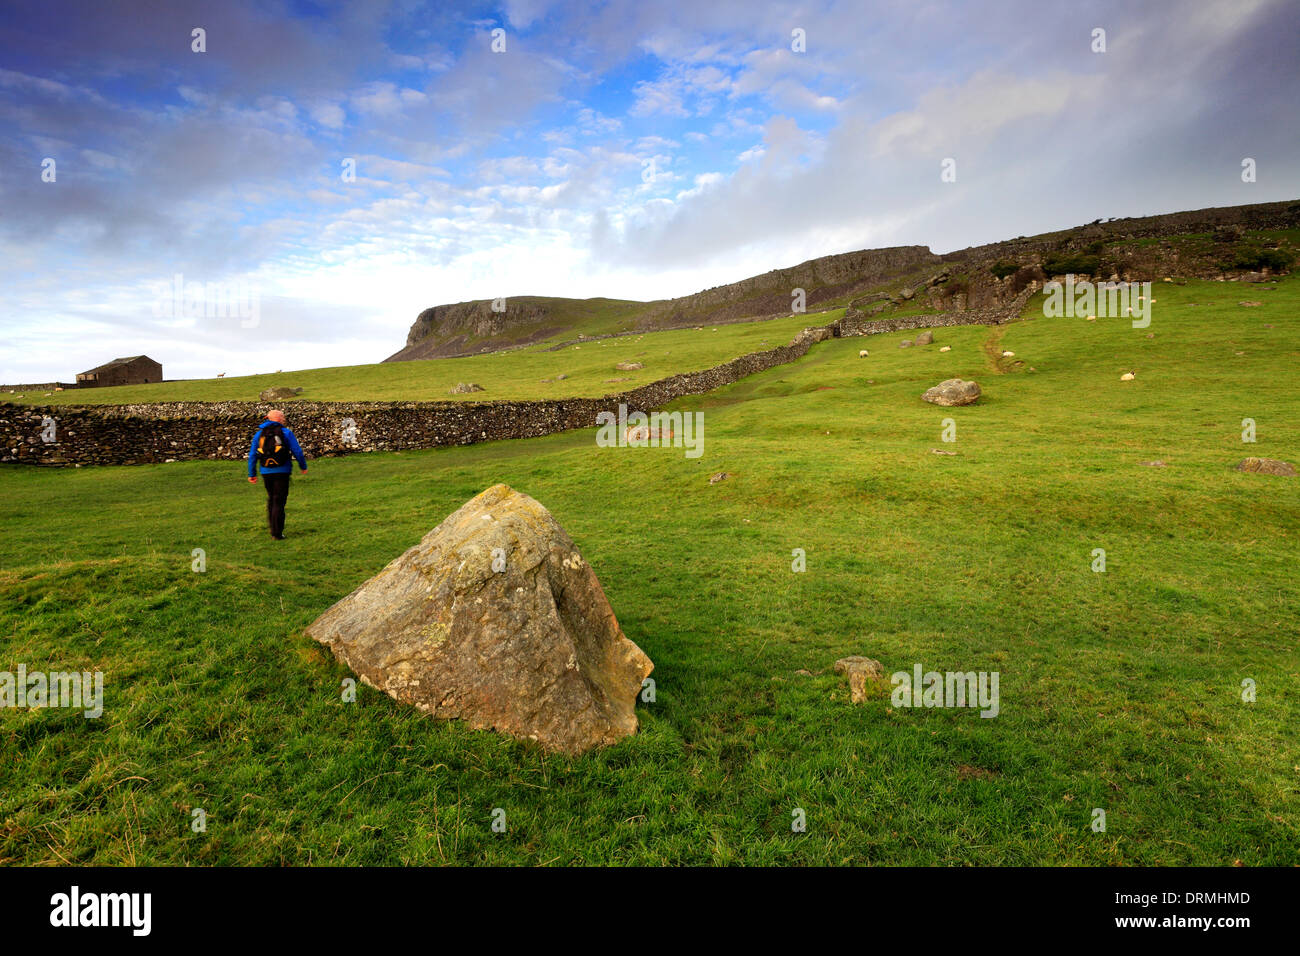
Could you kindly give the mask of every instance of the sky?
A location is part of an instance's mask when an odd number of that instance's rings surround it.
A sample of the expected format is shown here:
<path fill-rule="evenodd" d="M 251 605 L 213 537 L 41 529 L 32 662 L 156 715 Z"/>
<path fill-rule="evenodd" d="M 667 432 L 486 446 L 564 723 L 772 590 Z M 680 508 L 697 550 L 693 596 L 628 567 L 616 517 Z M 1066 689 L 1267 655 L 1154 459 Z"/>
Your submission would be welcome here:
<path fill-rule="evenodd" d="M 401 348 L 415 315 L 435 304 L 521 295 L 651 299 L 683 295 L 823 255 L 874 247 L 920 243 L 939 253 L 1106 218 L 1300 198 L 1300 4 L 1293 0 L 1102 2 L 645 0 L 580 3 L 522 0 L 493 4 L 360 0 L 225 0 L 210 2 L 4 0 L 0 27 L 0 383 L 61 381 L 118 356 L 150 354 L 172 379 L 377 362 Z M 1243 160 L 1254 160 L 1254 182 L 1243 181 Z"/>

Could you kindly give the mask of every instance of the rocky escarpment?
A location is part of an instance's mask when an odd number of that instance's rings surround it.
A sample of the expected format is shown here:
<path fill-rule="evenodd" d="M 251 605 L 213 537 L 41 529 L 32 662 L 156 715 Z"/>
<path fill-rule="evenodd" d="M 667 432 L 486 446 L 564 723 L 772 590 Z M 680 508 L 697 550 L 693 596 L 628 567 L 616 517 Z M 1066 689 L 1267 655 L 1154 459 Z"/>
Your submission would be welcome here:
<path fill-rule="evenodd" d="M 941 261 L 925 246 L 906 246 L 854 252 L 823 257 L 683 297 L 642 303 L 619 300 L 574 300 L 529 296 L 441 305 L 422 311 L 409 331 L 405 347 L 384 361 L 399 361 L 464 355 L 530 344 L 579 326 L 585 318 L 596 315 L 621 319 L 627 331 L 642 332 L 730 322 L 763 316 L 791 314 L 794 290 L 802 288 L 807 309 L 897 275 Z"/>
<path fill-rule="evenodd" d="M 790 268 L 774 270 L 761 275 L 675 299 L 650 304 L 645 313 L 638 317 L 638 325 L 647 329 L 699 324 L 781 313 L 790 314 L 794 290 L 803 289 L 806 309 L 922 267 L 939 264 L 943 260 L 924 246 L 901 246 L 820 257 Z"/>
<path fill-rule="evenodd" d="M 554 315 L 554 307 L 545 299 L 534 297 L 520 297 L 511 299 L 471 301 L 432 307 L 421 312 L 409 331 L 404 348 L 384 361 L 396 361 L 456 356 L 489 349 L 475 343 L 499 341 L 511 333 L 511 345 L 526 345 L 549 337 L 564 328 Z"/>
<path fill-rule="evenodd" d="M 960 312 L 1006 308 L 1031 284 L 1070 271 L 1104 279 L 1149 280 L 1161 277 L 1245 278 L 1277 271 L 1297 251 L 1290 243 L 1260 231 L 1300 228 L 1300 202 L 1295 200 L 1093 222 L 1066 230 L 1009 240 L 937 255 L 924 246 L 900 246 L 827 256 L 679 298 L 645 303 L 609 300 L 575 300 L 529 297 L 509 299 L 504 312 L 492 312 L 490 301 L 463 303 L 424 310 L 411 328 L 406 347 L 388 361 L 467 354 L 521 346 L 567 330 L 579 331 L 601 301 L 602 317 L 618 316 L 620 330 L 637 332 L 739 321 L 789 314 L 798 306 L 793 291 L 803 289 L 805 309 L 847 304 L 849 320 L 887 317 L 897 311 Z"/>

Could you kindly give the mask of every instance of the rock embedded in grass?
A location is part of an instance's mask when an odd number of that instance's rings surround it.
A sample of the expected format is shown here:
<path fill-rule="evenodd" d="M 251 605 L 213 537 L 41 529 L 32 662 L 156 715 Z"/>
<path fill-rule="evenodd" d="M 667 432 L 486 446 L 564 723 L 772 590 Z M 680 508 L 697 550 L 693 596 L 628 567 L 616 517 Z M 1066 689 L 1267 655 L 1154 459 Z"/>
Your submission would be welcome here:
<path fill-rule="evenodd" d="M 929 330 L 922 332 L 915 338 L 914 345 L 919 346 L 928 345 L 933 343 L 933 333 Z"/>
<path fill-rule="evenodd" d="M 477 392 L 486 391 L 483 387 L 475 383 L 459 383 L 449 390 L 449 394 L 467 394 Z"/>
<path fill-rule="evenodd" d="M 630 371 L 643 369 L 644 367 L 643 363 L 637 362 L 621 362 L 615 365 L 615 369 L 621 371 Z"/>
<path fill-rule="evenodd" d="M 982 393 L 980 386 L 975 382 L 954 378 L 942 382 L 938 385 L 927 390 L 922 396 L 924 401 L 934 404 L 947 407 L 954 407 L 972 404 L 980 398 Z"/>
<path fill-rule="evenodd" d="M 849 680 L 851 703 L 861 703 L 867 699 L 867 687 L 869 682 L 883 682 L 885 677 L 883 665 L 879 661 L 863 656 L 856 655 L 838 659 L 834 665 L 835 674 L 848 674 Z"/>
<path fill-rule="evenodd" d="M 496 730 L 555 751 L 575 754 L 615 742 L 636 732 L 635 701 L 654 664 L 622 631 L 595 574 L 553 516 L 533 498 L 498 483 L 469 501 L 376 575 L 329 609 L 307 628 L 306 635 L 323 644 L 370 685 L 433 716 L 464 720 L 471 728 Z"/>
<path fill-rule="evenodd" d="M 1286 477 L 1295 477 L 1297 473 L 1295 467 L 1284 461 L 1266 458 L 1248 457 L 1243 460 L 1236 466 L 1236 470 L 1244 472 Z"/>
<path fill-rule="evenodd" d="M 293 398 L 302 392 L 304 388 L 296 387 L 275 386 L 263 390 L 259 395 L 259 400 L 265 402 L 276 401 Z"/>

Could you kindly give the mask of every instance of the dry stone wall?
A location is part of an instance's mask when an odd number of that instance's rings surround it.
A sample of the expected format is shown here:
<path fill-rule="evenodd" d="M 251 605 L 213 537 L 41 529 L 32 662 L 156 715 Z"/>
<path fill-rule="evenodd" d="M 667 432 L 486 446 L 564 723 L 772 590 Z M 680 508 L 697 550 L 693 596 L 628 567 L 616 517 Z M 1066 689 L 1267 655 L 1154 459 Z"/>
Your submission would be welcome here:
<path fill-rule="evenodd" d="M 813 337 L 804 337 L 789 345 L 750 354 L 712 368 L 668 377 L 630 391 L 603 397 L 511 402 L 294 402 L 286 406 L 287 421 L 309 458 L 364 452 L 422 449 L 503 439 L 536 437 L 566 430 L 594 427 L 599 411 L 617 412 L 621 402 L 631 411 L 648 412 L 683 396 L 702 394 L 805 355 Z M 121 406 L 39 407 L 0 403 L 0 461 L 52 466 L 145 464 L 190 460 L 245 460 L 253 432 L 269 406 L 261 403 L 228 402 L 220 403 L 165 403 Z"/>

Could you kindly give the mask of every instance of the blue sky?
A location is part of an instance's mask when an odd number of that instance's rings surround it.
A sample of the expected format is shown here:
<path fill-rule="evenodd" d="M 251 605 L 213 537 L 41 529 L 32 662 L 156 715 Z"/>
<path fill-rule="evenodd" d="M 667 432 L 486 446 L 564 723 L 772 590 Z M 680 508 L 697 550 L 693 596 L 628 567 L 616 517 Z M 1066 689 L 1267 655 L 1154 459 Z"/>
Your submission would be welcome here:
<path fill-rule="evenodd" d="M 61 380 L 118 355 L 148 353 L 174 378 L 372 362 L 398 350 L 416 313 L 437 303 L 522 294 L 655 298 L 688 293 L 828 253 L 915 242 L 939 252 L 1096 219 L 1300 197 L 1300 129 L 1292 102 L 1299 78 L 1295 4 L 1274 0 L 1133 3 L 731 2 L 426 4 L 413 2 L 72 3 L 9 1 L 0 12 L 0 278 L 4 288 L 2 382 Z M 188 283 L 223 284 L 258 296 L 257 320 L 176 314 L 159 305 L 160 285 L 180 273 Z M 1257 182 L 1241 182 L 1243 158 L 1257 161 Z M 941 182 L 943 159 L 956 160 L 956 182 Z M 193 29 L 206 30 L 206 52 L 193 52 Z M 1105 52 L 1094 51 L 1094 29 L 1105 29 Z M 55 160 L 55 181 L 42 181 L 45 160 Z"/>

